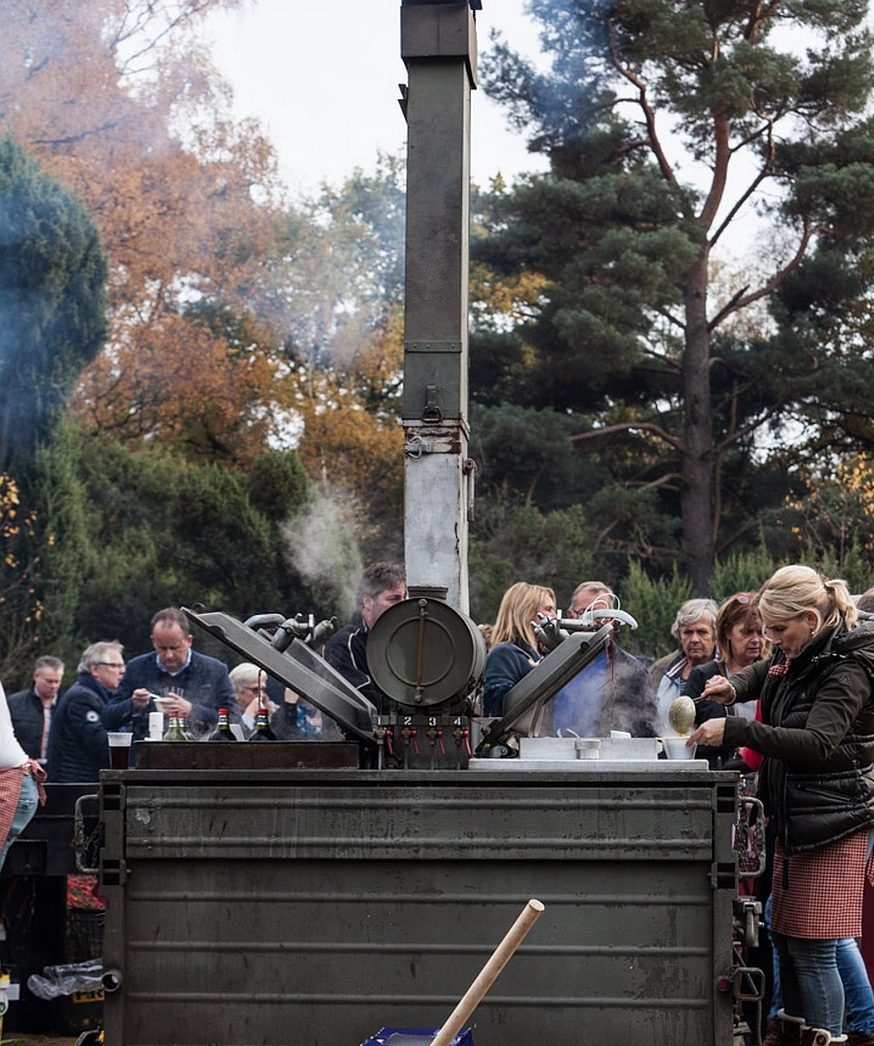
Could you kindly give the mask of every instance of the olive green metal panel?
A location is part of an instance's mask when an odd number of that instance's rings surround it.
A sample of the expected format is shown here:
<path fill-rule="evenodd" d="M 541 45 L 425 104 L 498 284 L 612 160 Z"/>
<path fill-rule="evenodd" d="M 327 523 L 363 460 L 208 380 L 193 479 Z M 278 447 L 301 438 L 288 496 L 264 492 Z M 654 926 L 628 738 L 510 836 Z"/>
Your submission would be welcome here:
<path fill-rule="evenodd" d="M 713 827 L 718 819 L 715 774 L 656 774 L 651 781 L 531 780 L 530 775 L 430 774 L 339 772 L 177 775 L 127 771 L 103 788 L 119 790 L 124 835 L 108 842 L 107 855 L 117 848 L 123 870 L 116 885 L 107 884 L 107 965 L 118 968 L 121 987 L 106 1000 L 107 1042 L 129 1044 L 277 1043 L 287 1046 L 355 1046 L 381 1026 L 439 1027 L 530 896 L 544 901 L 547 910 L 476 1013 L 476 1046 L 648 1041 L 669 1046 L 731 1046 L 731 1000 L 715 988 L 717 977 L 730 972 L 730 938 L 714 941 L 714 927 L 729 927 L 733 889 L 717 889 Z"/>

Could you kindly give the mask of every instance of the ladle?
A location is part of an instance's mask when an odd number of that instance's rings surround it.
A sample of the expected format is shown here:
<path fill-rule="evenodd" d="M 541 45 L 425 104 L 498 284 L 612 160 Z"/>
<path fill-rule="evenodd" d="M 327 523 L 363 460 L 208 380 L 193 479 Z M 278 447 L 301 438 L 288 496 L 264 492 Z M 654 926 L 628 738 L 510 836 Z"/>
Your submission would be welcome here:
<path fill-rule="evenodd" d="M 668 711 L 668 722 L 679 736 L 687 735 L 695 722 L 696 708 L 693 699 L 685 695 L 676 698 L 671 704 Z"/>

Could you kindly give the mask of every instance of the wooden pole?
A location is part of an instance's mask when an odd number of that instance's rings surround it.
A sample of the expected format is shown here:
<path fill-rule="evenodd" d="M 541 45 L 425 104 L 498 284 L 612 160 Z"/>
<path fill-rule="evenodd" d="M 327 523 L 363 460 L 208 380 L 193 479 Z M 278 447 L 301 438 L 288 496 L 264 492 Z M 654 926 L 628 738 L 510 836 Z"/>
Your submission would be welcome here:
<path fill-rule="evenodd" d="M 504 938 L 497 947 L 465 994 L 432 1041 L 431 1046 L 448 1046 L 465 1024 L 542 913 L 546 907 L 538 900 L 530 899 Z"/>

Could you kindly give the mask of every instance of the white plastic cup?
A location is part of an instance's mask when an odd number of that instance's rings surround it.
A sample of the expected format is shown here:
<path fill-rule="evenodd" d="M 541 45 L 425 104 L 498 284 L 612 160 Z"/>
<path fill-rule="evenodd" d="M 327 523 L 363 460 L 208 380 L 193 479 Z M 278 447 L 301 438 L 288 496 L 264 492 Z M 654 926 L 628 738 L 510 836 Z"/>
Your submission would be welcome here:
<path fill-rule="evenodd" d="M 690 760 L 695 758 L 697 744 L 687 748 L 686 737 L 676 736 L 678 737 L 666 737 L 662 738 L 663 747 L 667 757 L 670 760 Z"/>
<path fill-rule="evenodd" d="M 163 736 L 165 728 L 165 717 L 163 712 L 158 711 L 156 712 L 149 712 L 149 739 L 155 741 L 160 741 Z"/>
<path fill-rule="evenodd" d="M 107 732 L 110 758 L 110 768 L 115 769 L 127 769 L 129 765 L 132 734 L 128 732 Z"/>

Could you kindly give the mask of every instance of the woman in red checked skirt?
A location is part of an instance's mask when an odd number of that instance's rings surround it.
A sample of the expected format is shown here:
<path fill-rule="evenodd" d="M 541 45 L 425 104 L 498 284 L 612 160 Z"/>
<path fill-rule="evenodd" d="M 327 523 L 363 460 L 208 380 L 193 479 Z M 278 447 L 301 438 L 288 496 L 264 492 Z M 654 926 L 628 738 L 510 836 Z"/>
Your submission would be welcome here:
<path fill-rule="evenodd" d="M 837 940 L 861 935 L 863 882 L 870 862 L 869 839 L 874 821 L 874 705 L 871 680 L 874 675 L 874 624 L 857 625 L 856 609 L 843 581 L 826 581 L 813 569 L 796 565 L 779 569 L 760 590 L 757 603 L 774 653 L 768 661 L 755 664 L 727 680 L 718 676 L 709 681 L 702 696 L 728 704 L 761 694 L 761 723 L 738 716 L 709 720 L 697 729 L 688 743 L 746 745 L 764 755 L 759 789 L 776 836 L 772 893 L 772 931 L 780 959 L 783 999 L 781 1045 L 820 1046 L 843 1042 L 844 992 L 834 956 Z"/>

